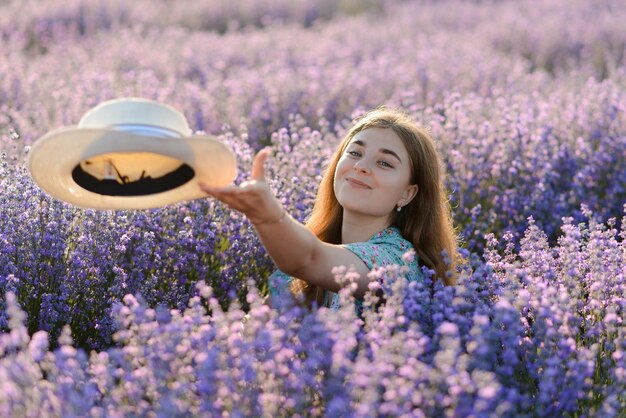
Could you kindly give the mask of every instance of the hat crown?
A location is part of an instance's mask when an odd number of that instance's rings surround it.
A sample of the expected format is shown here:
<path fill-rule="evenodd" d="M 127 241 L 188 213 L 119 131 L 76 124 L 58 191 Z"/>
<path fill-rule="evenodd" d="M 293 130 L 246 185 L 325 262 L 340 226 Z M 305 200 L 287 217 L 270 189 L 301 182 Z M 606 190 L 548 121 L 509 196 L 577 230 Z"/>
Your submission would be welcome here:
<path fill-rule="evenodd" d="M 109 128 L 127 131 L 135 131 L 145 133 L 152 132 L 153 136 L 189 136 L 192 132 L 183 114 L 170 106 L 149 100 L 137 98 L 124 98 L 104 102 L 90 110 L 82 117 L 78 124 L 79 128 Z"/>

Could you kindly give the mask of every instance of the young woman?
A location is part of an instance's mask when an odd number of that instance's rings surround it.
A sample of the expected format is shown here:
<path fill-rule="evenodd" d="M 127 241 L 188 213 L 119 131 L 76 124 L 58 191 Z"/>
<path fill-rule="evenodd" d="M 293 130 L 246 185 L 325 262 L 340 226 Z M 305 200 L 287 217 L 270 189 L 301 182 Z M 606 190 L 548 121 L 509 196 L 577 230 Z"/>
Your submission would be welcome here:
<path fill-rule="evenodd" d="M 394 264 L 409 265 L 408 280 L 421 279 L 420 265 L 428 266 L 448 285 L 454 285 L 457 249 L 443 177 L 441 160 L 429 134 L 402 111 L 381 106 L 358 119 L 339 145 L 321 182 L 310 219 L 304 225 L 291 218 L 271 192 L 265 180 L 263 166 L 269 152 L 266 148 L 255 156 L 250 179 L 240 185 L 221 188 L 202 187 L 204 191 L 246 215 L 254 226 L 263 244 L 279 269 L 269 279 L 271 299 L 289 297 L 289 293 L 302 293 L 309 303 L 315 300 L 320 304 L 338 308 L 338 286 L 331 271 L 336 265 L 352 266 L 360 276 L 355 296 L 360 299 L 368 289 L 368 272 L 375 266 Z M 407 261 L 401 256 L 413 248 L 417 256 Z"/>

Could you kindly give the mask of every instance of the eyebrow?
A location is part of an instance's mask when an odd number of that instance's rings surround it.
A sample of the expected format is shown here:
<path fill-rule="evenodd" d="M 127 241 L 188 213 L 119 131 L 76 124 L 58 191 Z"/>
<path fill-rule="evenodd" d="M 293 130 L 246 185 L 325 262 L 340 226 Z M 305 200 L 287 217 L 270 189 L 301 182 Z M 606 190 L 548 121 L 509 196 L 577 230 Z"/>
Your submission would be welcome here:
<path fill-rule="evenodd" d="M 402 164 L 402 161 L 398 154 L 392 150 L 385 148 L 380 148 L 379 151 L 384 154 L 392 155 L 394 157 Z M 351 143 L 359 145 L 366 148 L 366 144 L 361 140 L 356 140 Z"/>

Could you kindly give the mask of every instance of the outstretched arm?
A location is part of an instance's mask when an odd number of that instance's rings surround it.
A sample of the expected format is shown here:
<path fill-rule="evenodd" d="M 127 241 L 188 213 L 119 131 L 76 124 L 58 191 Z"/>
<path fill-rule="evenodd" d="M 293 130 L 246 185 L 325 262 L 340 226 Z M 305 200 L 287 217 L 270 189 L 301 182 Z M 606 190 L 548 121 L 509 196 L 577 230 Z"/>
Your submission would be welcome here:
<path fill-rule="evenodd" d="M 311 284 L 333 291 L 338 291 L 339 287 L 331 272 L 333 267 L 340 265 L 353 266 L 360 275 L 356 295 L 361 297 L 367 289 L 367 278 L 368 268 L 354 253 L 342 246 L 329 244 L 320 240 L 306 227 L 289 216 L 271 191 L 265 179 L 264 164 L 269 154 L 269 149 L 264 149 L 254 157 L 250 179 L 237 186 L 233 185 L 220 188 L 209 187 L 200 183 L 202 190 L 246 215 L 254 226 L 265 248 L 280 270 L 289 275 L 303 279 Z"/>

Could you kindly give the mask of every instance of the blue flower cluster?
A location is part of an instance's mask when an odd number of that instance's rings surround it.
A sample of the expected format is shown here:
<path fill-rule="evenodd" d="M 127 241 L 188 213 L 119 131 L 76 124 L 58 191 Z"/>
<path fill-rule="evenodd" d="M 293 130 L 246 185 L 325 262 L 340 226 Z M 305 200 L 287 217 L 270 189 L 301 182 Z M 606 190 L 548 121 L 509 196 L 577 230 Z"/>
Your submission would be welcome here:
<path fill-rule="evenodd" d="M 236 301 L 224 310 L 211 287 L 201 280 L 196 285 L 197 295 L 191 298 L 185 310 L 150 306 L 143 297 L 128 295 L 114 305 L 113 314 L 117 324 L 114 347 L 88 354 L 73 345 L 69 327 L 63 329 L 56 349 L 50 351 L 47 332 L 38 330 L 31 337 L 24 324 L 25 316 L 12 291 L 7 294 L 8 332 L 0 335 L 0 373 L 4 390 L 0 400 L 0 413 L 7 416 L 20 410 L 26 417 L 42 412 L 51 416 L 139 416 L 154 413 L 158 415 L 321 416 L 393 416 L 560 416 L 591 412 L 603 416 L 621 416 L 626 404 L 626 328 L 624 324 L 626 279 L 626 232 L 599 224 L 590 217 L 587 223 L 575 225 L 565 218 L 558 245 L 550 247 L 546 236 L 532 221 L 522 241 L 520 254 L 501 254 L 489 247 L 486 262 L 470 256 L 462 268 L 457 287 L 445 287 L 438 281 L 433 284 L 429 270 L 423 282 L 407 282 L 402 268 L 395 266 L 373 269 L 362 317 L 357 316 L 354 306 L 354 272 L 338 267 L 334 274 L 342 285 L 340 311 L 325 309 L 310 311 L 288 301 L 272 309 L 265 304 L 253 280 L 248 280 L 247 310 Z"/>

